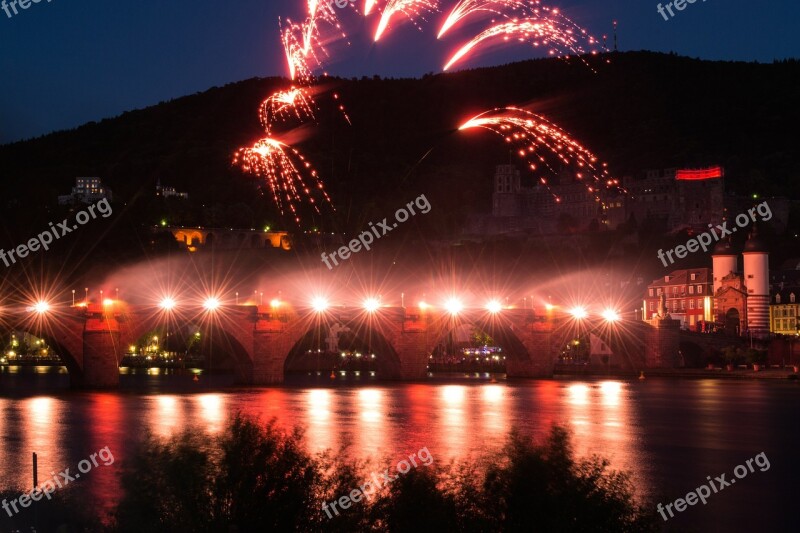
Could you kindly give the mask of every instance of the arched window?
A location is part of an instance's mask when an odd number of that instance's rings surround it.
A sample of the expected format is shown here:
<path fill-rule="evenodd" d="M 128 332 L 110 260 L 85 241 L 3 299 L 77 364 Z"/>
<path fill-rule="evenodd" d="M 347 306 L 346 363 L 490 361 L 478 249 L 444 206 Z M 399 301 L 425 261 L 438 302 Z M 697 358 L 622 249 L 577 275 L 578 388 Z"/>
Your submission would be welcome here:
<path fill-rule="evenodd" d="M 790 301 L 791 303 L 795 303 L 795 295 L 796 294 L 792 293 L 790 295 Z"/>
<path fill-rule="evenodd" d="M 781 298 L 780 294 L 776 294 L 775 298 L 775 302 L 778 304 L 782 303 L 781 302 Z"/>

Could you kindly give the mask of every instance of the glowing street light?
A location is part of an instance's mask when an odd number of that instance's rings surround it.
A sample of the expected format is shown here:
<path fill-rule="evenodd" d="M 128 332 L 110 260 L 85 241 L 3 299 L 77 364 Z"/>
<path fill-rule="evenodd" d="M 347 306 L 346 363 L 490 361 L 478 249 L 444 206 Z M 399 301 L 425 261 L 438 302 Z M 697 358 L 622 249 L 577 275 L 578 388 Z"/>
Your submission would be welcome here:
<path fill-rule="evenodd" d="M 375 298 L 370 297 L 363 302 L 363 306 L 365 310 L 371 313 L 377 311 L 380 307 L 380 302 Z"/>
<path fill-rule="evenodd" d="M 329 306 L 329 303 L 327 299 L 323 297 L 314 297 L 311 302 L 312 307 L 316 312 L 321 313 L 327 310 Z"/>
<path fill-rule="evenodd" d="M 463 310 L 463 306 L 462 302 L 458 299 L 454 297 L 452 297 L 445 302 L 445 309 L 452 315 L 456 315 Z"/>
<path fill-rule="evenodd" d="M 32 310 L 39 314 L 43 314 L 49 311 L 50 307 L 48 303 L 44 301 L 39 301 L 34 304 Z"/>
<path fill-rule="evenodd" d="M 604 319 L 608 322 L 614 322 L 619 321 L 621 317 L 618 312 L 610 308 L 608 308 L 603 311 L 601 315 L 603 319 Z"/>
<path fill-rule="evenodd" d="M 103 306 L 106 307 L 112 306 L 114 304 L 114 300 L 106 298 L 106 299 L 103 300 Z"/>
<path fill-rule="evenodd" d="M 420 310 L 424 311 L 430 308 L 430 305 L 423 301 L 420 301 L 418 305 Z"/>
<path fill-rule="evenodd" d="M 494 314 L 500 312 L 502 309 L 502 305 L 499 301 L 495 300 L 490 300 L 486 305 L 486 309 L 490 312 Z"/>
<path fill-rule="evenodd" d="M 278 299 L 272 299 L 270 302 L 270 306 L 273 308 L 279 308 L 282 304 L 282 302 Z"/>
<path fill-rule="evenodd" d="M 166 297 L 161 300 L 161 301 L 159 305 L 164 310 L 169 311 L 175 308 L 176 304 L 175 300 L 170 297 Z"/>
<path fill-rule="evenodd" d="M 214 311 L 219 308 L 221 304 L 218 298 L 214 297 L 209 297 L 204 301 L 203 307 L 208 311 Z"/>
<path fill-rule="evenodd" d="M 588 315 L 587 311 L 583 307 L 577 306 L 569 310 L 569 313 L 576 319 L 583 319 L 587 317 Z"/>

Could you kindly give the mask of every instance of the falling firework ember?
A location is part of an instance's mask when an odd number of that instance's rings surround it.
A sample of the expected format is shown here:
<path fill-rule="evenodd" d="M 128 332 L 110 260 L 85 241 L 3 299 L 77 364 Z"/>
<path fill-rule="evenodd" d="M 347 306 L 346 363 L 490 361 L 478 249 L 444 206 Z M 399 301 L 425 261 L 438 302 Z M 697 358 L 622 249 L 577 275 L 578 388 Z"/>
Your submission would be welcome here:
<path fill-rule="evenodd" d="M 325 201 L 331 203 L 316 172 L 302 154 L 295 149 L 275 139 L 268 137 L 257 141 L 254 146 L 240 149 L 234 158 L 233 164 L 241 166 L 243 170 L 264 179 L 281 214 L 285 214 L 284 203 L 297 223 L 301 222 L 296 205 L 305 199 L 313 206 L 316 213 L 320 212 L 311 187 L 320 191 Z"/>
<path fill-rule="evenodd" d="M 439 40 L 448 31 L 465 18 L 476 13 L 483 12 L 509 17 L 506 10 L 517 11 L 527 9 L 531 4 L 522 0 L 461 0 L 452 10 L 442 26 L 438 35 Z M 538 5 L 537 1 L 534 5 Z M 532 15 L 534 13 L 529 10 Z"/>
<path fill-rule="evenodd" d="M 275 93 L 265 100 L 261 105 L 259 117 L 263 126 L 268 134 L 272 134 L 272 126 L 279 121 L 285 121 L 293 116 L 300 120 L 314 119 L 314 103 L 312 98 L 306 89 L 300 88 L 293 88 L 287 91 L 280 91 Z"/>
<path fill-rule="evenodd" d="M 384 9 L 374 38 L 375 42 L 379 40 L 388 27 L 389 23 L 394 16 L 399 13 L 403 14 L 419 28 L 416 22 L 418 18 L 424 20 L 425 13 L 432 13 L 438 11 L 439 0 L 390 0 Z"/>
<path fill-rule="evenodd" d="M 598 45 L 597 40 L 569 19 L 563 16 L 556 10 L 547 10 L 534 17 L 497 24 L 483 31 L 460 48 L 445 65 L 444 70 L 448 70 L 453 65 L 480 45 L 498 38 L 505 42 L 514 40 L 519 42 L 528 43 L 535 47 L 545 46 L 550 47 L 548 54 L 561 57 L 567 57 L 571 54 L 580 55 L 588 52 L 580 43 L 584 40 L 590 47 Z M 596 54 L 596 50 L 592 48 L 591 53 Z M 582 61 L 588 66 L 586 60 Z"/>
<path fill-rule="evenodd" d="M 585 183 L 588 189 L 599 200 L 598 194 L 601 187 L 614 188 L 624 193 L 625 191 L 619 187 L 619 181 L 611 177 L 604 162 L 598 169 L 597 157 L 557 126 L 540 116 L 520 108 L 505 108 L 485 112 L 476 116 L 460 126 L 459 131 L 474 128 L 484 128 L 504 137 L 507 143 L 518 146 L 518 155 L 526 160 L 531 171 L 538 172 L 540 166 L 546 168 L 552 176 L 558 174 L 550 163 L 552 157 L 556 158 L 558 164 L 575 169 L 575 178 Z M 539 175 L 538 181 L 550 190 L 547 178 Z M 561 200 L 555 194 L 557 202 Z"/>

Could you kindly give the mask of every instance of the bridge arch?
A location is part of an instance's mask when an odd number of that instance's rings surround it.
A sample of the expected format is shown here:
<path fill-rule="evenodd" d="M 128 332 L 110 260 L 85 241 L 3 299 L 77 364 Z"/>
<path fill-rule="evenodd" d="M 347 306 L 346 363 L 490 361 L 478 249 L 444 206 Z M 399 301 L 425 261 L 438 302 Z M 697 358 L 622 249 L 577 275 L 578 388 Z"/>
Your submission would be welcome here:
<path fill-rule="evenodd" d="M 396 379 L 400 378 L 401 359 L 394 346 L 381 331 L 376 322 L 355 319 L 338 321 L 334 319 L 325 321 L 320 324 L 308 327 L 286 355 L 283 366 L 284 375 L 288 374 L 309 361 L 303 361 L 308 350 L 317 347 L 325 347 L 325 351 L 329 353 L 327 339 L 333 327 L 338 326 L 344 329 L 338 333 L 339 341 L 339 350 L 345 350 L 358 349 L 359 345 L 365 347 L 365 357 L 372 353 L 377 354 L 375 361 L 377 376 L 382 379 Z"/>

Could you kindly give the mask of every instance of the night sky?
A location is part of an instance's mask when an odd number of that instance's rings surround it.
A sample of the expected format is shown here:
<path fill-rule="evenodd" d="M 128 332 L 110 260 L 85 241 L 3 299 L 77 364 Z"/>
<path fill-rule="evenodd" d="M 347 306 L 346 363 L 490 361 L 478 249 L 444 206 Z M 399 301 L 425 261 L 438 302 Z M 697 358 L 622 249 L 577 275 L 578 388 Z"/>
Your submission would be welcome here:
<path fill-rule="evenodd" d="M 306 0 L 169 1 L 139 0 L 42 0 L 10 18 L 0 9 L 0 143 L 23 139 L 97 120 L 224 84 L 258 76 L 286 75 L 286 68 L 279 39 L 278 16 L 301 20 Z M 666 22 L 657 12 L 654 0 L 565 0 L 550 3 L 597 37 L 612 33 L 612 20 L 619 21 L 619 50 L 648 50 L 670 52 L 707 59 L 769 62 L 789 57 L 800 57 L 800 41 L 797 36 L 800 7 L 796 0 L 770 0 L 762 3 L 751 0 L 698 0 Z M 387 77 L 415 76 L 440 71 L 451 51 L 480 31 L 489 22 L 473 19 L 440 42 L 434 39 L 445 13 L 434 14 L 421 24 L 423 33 L 400 17 L 379 44 L 372 43 L 371 34 L 377 24 L 378 14 L 365 19 L 349 9 L 341 16 L 352 46 L 333 43 L 327 72 L 346 77 L 378 74 Z M 460 68 L 499 64 L 514 60 L 543 56 L 541 52 L 521 44 L 502 48 L 462 63 Z M 456 0 L 442 0 L 443 11 L 449 12 Z"/>

